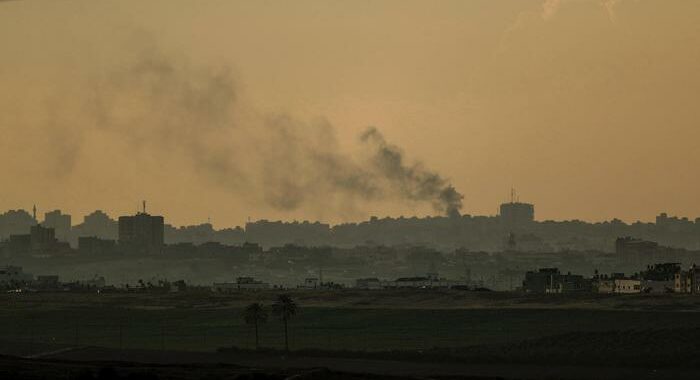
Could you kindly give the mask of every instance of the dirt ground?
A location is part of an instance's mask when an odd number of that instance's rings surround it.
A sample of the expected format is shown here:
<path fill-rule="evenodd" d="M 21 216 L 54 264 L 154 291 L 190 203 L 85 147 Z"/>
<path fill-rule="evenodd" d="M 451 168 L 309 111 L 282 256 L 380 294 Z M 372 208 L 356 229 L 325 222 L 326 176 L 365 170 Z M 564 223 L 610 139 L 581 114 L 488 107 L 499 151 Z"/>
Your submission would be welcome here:
<path fill-rule="evenodd" d="M 684 369 L 647 369 L 631 368 L 562 366 L 555 363 L 546 366 L 483 364 L 430 363 L 361 359 L 328 358 L 245 354 L 247 355 L 232 355 L 220 353 L 200 353 L 169 351 L 119 350 L 87 347 L 44 357 L 48 359 L 101 362 L 118 361 L 171 365 L 186 363 L 211 364 L 230 364 L 246 368 L 257 368 L 272 372 L 302 372 L 309 369 L 323 367 L 333 371 L 361 375 L 389 376 L 405 378 L 516 379 L 568 379 L 572 380 L 587 379 L 635 379 L 639 380 L 656 379 L 697 379 L 697 370 Z"/>

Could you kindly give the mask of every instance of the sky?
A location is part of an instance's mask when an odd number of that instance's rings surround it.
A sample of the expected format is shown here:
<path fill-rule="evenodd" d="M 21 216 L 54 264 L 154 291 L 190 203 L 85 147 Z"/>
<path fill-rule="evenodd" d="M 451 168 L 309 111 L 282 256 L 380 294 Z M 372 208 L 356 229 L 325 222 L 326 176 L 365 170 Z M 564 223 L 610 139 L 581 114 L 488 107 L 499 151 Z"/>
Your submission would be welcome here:
<path fill-rule="evenodd" d="M 74 224 L 90 211 L 101 208 L 114 216 L 133 213 L 145 198 L 151 213 L 165 214 L 167 222 L 180 225 L 211 221 L 218 227 L 240 225 L 251 219 L 318 220 L 334 223 L 363 220 L 370 216 L 433 215 L 445 213 L 444 195 L 452 186 L 462 202 L 462 214 L 493 215 L 515 187 L 521 201 L 535 203 L 537 220 L 652 220 L 659 212 L 692 217 L 700 216 L 700 106 L 700 2 L 693 0 L 625 0 L 293 1 L 31 1 L 0 1 L 0 160 L 4 172 L 0 188 L 0 210 L 37 207 L 40 213 L 59 208 L 74 215 Z"/>

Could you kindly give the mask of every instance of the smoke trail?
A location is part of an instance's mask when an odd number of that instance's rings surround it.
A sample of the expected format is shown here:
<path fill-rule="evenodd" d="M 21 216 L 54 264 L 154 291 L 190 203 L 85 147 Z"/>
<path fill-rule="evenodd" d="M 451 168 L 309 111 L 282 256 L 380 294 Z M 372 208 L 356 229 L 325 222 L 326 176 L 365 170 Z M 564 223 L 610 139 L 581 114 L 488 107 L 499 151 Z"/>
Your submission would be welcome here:
<path fill-rule="evenodd" d="M 372 145 L 375 151 L 373 162 L 375 166 L 386 179 L 399 190 L 401 194 L 411 200 L 426 201 L 431 202 L 436 211 L 452 216 L 458 216 L 461 209 L 463 196 L 444 178 L 437 173 L 424 168 L 420 162 L 409 166 L 405 162 L 404 156 L 398 147 L 389 144 L 376 128 L 370 127 L 361 136 L 361 141 Z"/>
<path fill-rule="evenodd" d="M 196 170 L 214 182 L 230 188 L 244 189 L 244 176 L 237 162 L 240 158 L 239 145 L 231 135 L 237 128 L 237 120 L 233 117 L 237 98 L 236 86 L 227 68 L 192 68 L 184 62 L 171 59 L 155 49 L 144 49 L 134 64 L 123 69 L 108 74 L 105 79 L 95 84 L 93 97 L 90 101 L 96 126 L 112 133 L 116 137 L 128 140 L 129 145 L 136 149 L 146 149 L 166 155 L 177 155 L 186 157 L 192 162 Z"/>
<path fill-rule="evenodd" d="M 132 148 L 167 157 L 175 154 L 191 163 L 200 176 L 236 195 L 256 195 L 269 206 L 277 210 L 315 209 L 332 210 L 370 201 L 399 200 L 429 202 L 437 212 L 459 216 L 463 197 L 440 175 L 423 167 L 420 163 L 408 165 L 401 151 L 388 143 L 376 128 L 368 128 L 359 140 L 371 149 L 371 159 L 366 161 L 342 152 L 337 140 L 334 127 L 325 119 L 304 122 L 285 114 L 260 115 L 239 101 L 237 85 L 228 69 L 193 68 L 182 61 L 166 56 L 156 49 L 146 49 L 133 65 L 111 74 L 94 86 L 94 96 L 90 102 L 95 124 L 119 138 L 126 139 Z"/>

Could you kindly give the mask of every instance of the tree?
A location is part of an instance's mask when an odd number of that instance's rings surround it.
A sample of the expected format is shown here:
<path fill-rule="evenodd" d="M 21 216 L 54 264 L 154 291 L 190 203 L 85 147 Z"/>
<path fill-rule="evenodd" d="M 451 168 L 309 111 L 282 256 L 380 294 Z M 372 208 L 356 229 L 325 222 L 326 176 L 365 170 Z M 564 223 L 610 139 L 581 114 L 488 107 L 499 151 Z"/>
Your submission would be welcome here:
<path fill-rule="evenodd" d="M 255 329 L 255 347 L 257 351 L 259 344 L 259 324 L 264 323 L 267 321 L 268 314 L 264 307 L 261 303 L 256 302 L 247 306 L 244 312 L 244 319 L 246 323 L 254 325 Z"/>
<path fill-rule="evenodd" d="M 277 296 L 277 299 L 273 305 L 273 313 L 277 316 L 282 320 L 284 324 L 285 338 L 285 349 L 288 353 L 289 349 L 288 332 L 288 321 L 296 314 L 297 310 L 297 305 L 293 299 L 289 295 L 284 294 Z"/>

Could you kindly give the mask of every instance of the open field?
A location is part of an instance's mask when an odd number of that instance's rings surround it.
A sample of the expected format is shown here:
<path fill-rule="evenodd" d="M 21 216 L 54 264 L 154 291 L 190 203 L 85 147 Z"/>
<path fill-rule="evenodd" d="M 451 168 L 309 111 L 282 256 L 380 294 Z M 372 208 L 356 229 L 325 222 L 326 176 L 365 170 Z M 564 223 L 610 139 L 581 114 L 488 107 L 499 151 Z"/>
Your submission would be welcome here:
<path fill-rule="evenodd" d="M 700 328 L 700 297 L 671 295 L 665 296 L 603 296 L 591 295 L 569 296 L 545 296 L 502 293 L 445 291 L 337 292 L 291 291 L 302 309 L 290 324 L 291 344 L 293 349 L 350 350 L 362 351 L 420 350 L 514 343 L 574 332 L 578 333 L 686 328 Z M 277 292 L 268 291 L 256 293 L 245 292 L 228 295 L 217 295 L 206 292 L 189 292 L 177 294 L 103 294 L 43 293 L 3 294 L 0 299 L 3 306 L 0 310 L 0 352 L 26 355 L 42 344 L 77 346 L 84 345 L 137 349 L 209 351 L 232 346 L 250 348 L 254 346 L 253 329 L 242 321 L 241 310 L 247 303 L 258 300 L 269 306 Z M 272 317 L 260 329 L 262 346 L 280 349 L 283 344 L 282 323 Z"/>
<path fill-rule="evenodd" d="M 18 380 L 40 380 L 53 379 L 76 380 L 155 380 L 162 379 L 177 380 L 204 379 L 208 380 L 247 379 L 267 380 L 304 379 L 356 380 L 367 379 L 400 379 L 413 377 L 395 377 L 384 375 L 379 376 L 366 373 L 352 373 L 333 371 L 323 368 L 296 369 L 292 368 L 273 369 L 269 368 L 264 370 L 231 364 L 226 364 L 213 362 L 196 364 L 178 362 L 162 363 L 132 361 L 126 362 L 104 361 L 91 361 L 81 360 L 75 361 L 56 359 L 33 360 L 11 357 L 0 356 L 0 378 Z M 481 377 L 477 379 L 487 380 Z"/>
<path fill-rule="evenodd" d="M 312 307 L 354 309 L 424 309 L 428 310 L 459 309 L 567 309 L 645 311 L 700 311 L 700 296 L 683 294 L 645 294 L 611 295 L 593 293 L 544 295 L 513 292 L 482 292 L 434 289 L 402 289 L 374 291 L 352 289 L 332 290 L 308 290 L 296 289 L 253 291 L 242 291 L 225 294 L 214 293 L 204 288 L 195 288 L 182 293 L 135 292 L 129 293 L 122 292 L 97 294 L 93 292 L 13 293 L 0 293 L 0 305 L 22 309 L 46 309 L 51 310 L 85 306 L 130 309 L 220 309 L 244 307 L 252 302 L 272 303 L 277 295 L 282 293 L 289 294 L 303 307 Z"/>
<path fill-rule="evenodd" d="M 200 290 L 180 293 L 159 294 L 149 293 L 7 293 L 0 295 L 0 354 L 47 359 L 102 362 L 126 361 L 125 367 L 177 374 L 174 378 L 188 378 L 196 373 L 189 369 L 218 363 L 264 369 L 265 374 L 291 374 L 290 369 L 323 366 L 337 372 L 364 372 L 378 375 L 459 378 L 558 378 L 575 379 L 594 378 L 603 371 L 607 378 L 655 379 L 660 378 L 692 378 L 700 363 L 696 356 L 696 343 L 700 338 L 700 297 L 677 295 L 606 296 L 587 294 L 573 296 L 531 295 L 513 293 L 415 290 L 377 291 L 289 291 L 301 308 L 290 324 L 291 355 L 283 353 L 283 324 L 273 317 L 260 327 L 262 351 L 254 351 L 254 330 L 241 319 L 242 309 L 251 302 L 259 301 L 269 306 L 279 291 L 245 292 L 223 295 Z M 242 372 L 226 367 L 224 376 L 218 367 L 206 367 L 218 378 Z M 84 366 L 75 364 L 58 364 L 59 368 Z M 194 366 L 179 367 L 183 363 L 199 363 Z M 53 371 L 54 364 L 47 364 L 46 371 Z M 149 363 L 176 367 L 152 367 Z M 87 363 L 88 367 L 96 370 L 98 365 Z"/>

